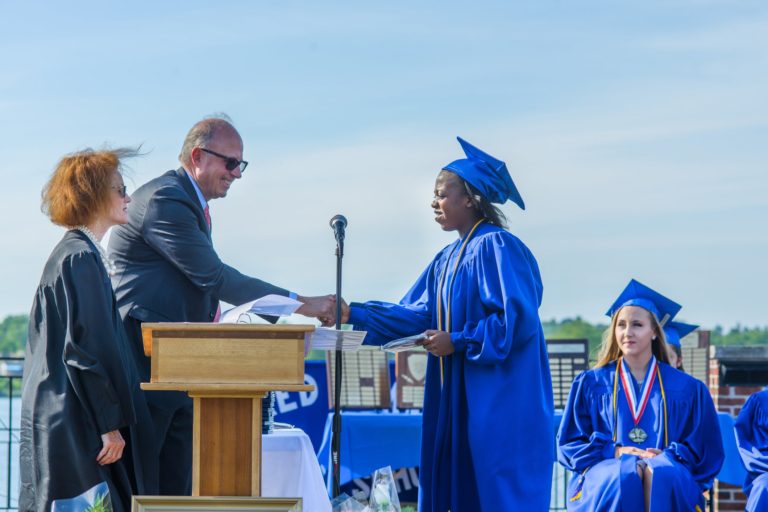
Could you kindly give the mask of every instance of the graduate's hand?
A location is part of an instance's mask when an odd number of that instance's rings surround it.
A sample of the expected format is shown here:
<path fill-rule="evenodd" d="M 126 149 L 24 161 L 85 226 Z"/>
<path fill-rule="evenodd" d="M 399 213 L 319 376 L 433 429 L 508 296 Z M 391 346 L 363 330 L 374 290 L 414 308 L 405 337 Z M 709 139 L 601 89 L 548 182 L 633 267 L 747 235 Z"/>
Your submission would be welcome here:
<path fill-rule="evenodd" d="M 335 324 L 335 317 L 336 299 L 334 294 L 329 295 L 319 296 L 312 297 L 297 296 L 297 300 L 303 303 L 295 312 L 305 316 L 318 318 L 324 325 L 328 325 Z"/>
<path fill-rule="evenodd" d="M 631 446 L 618 446 L 615 450 L 615 457 L 618 458 L 624 454 L 635 455 L 643 459 L 651 458 L 662 452 L 653 448 L 643 449 Z"/>
<path fill-rule="evenodd" d="M 425 333 L 425 339 L 419 342 L 427 351 L 437 356 L 446 356 L 452 354 L 455 350 L 449 333 L 444 331 L 432 330 L 427 330 Z"/>
<path fill-rule="evenodd" d="M 115 430 L 101 435 L 103 446 L 97 457 L 97 462 L 101 465 L 112 464 L 121 458 L 125 446 L 125 442 L 119 430 Z"/>
<path fill-rule="evenodd" d="M 329 316 L 322 316 L 318 317 L 323 327 L 335 327 L 336 321 L 335 315 L 336 311 L 335 305 L 334 308 L 333 315 Z M 341 324 L 347 324 L 349 319 L 350 313 L 350 309 L 348 304 L 341 298 Z M 335 294 L 334 297 L 335 300 Z"/>

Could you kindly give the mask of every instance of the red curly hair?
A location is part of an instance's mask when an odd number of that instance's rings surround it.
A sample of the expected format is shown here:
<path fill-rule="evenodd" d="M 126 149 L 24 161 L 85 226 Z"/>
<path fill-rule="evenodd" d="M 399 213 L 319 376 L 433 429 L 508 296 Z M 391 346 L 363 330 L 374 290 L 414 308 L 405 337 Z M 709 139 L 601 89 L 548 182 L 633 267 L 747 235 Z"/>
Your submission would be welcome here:
<path fill-rule="evenodd" d="M 42 210 L 55 224 L 66 227 L 71 227 L 88 224 L 108 209 L 113 177 L 121 172 L 121 160 L 138 155 L 138 150 L 131 148 L 120 148 L 111 150 L 96 150 L 88 149 L 67 155 L 60 160 L 42 192 Z"/>

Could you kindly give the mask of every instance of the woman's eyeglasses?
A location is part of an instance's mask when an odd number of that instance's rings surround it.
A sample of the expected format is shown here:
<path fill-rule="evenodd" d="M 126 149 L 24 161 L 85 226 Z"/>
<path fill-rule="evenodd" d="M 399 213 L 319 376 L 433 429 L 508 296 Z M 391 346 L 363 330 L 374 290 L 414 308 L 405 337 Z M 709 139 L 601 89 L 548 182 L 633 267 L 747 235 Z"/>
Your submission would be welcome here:
<path fill-rule="evenodd" d="M 121 185 L 123 186 L 112 186 L 111 188 L 117 191 L 121 198 L 125 198 L 127 194 L 127 189 L 126 185 Z"/>
<path fill-rule="evenodd" d="M 225 167 L 228 171 L 232 171 L 238 167 L 241 174 L 244 172 L 249 162 L 243 160 L 239 160 L 233 157 L 229 157 L 206 148 L 199 148 L 204 152 L 211 154 L 225 160 Z"/>

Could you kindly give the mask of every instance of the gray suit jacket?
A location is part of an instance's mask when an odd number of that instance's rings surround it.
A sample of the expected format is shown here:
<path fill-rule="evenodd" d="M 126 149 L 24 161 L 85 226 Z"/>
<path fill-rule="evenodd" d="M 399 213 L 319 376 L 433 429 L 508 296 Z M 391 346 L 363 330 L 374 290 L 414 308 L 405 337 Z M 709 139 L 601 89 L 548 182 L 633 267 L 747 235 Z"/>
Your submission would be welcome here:
<path fill-rule="evenodd" d="M 204 322 L 213 320 L 220 299 L 235 305 L 241 304 L 269 294 L 288 295 L 289 291 L 258 279 L 246 276 L 222 262 L 213 247 L 205 216 L 193 186 L 183 168 L 169 171 L 141 186 L 133 195 L 128 210 L 128 223 L 115 228 L 110 237 L 108 250 L 118 269 L 113 281 L 118 307 L 124 320 L 131 318 L 141 322 Z M 138 361 L 145 379 L 149 376 L 149 360 Z M 143 354 L 143 348 L 137 346 L 136 351 Z M 140 345 L 141 339 L 134 341 Z"/>

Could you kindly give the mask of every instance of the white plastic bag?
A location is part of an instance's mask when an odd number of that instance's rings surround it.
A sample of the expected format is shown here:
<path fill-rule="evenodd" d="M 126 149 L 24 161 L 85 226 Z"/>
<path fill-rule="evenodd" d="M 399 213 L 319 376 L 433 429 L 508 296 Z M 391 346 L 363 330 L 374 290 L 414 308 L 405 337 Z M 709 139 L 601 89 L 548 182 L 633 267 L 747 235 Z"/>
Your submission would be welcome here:
<path fill-rule="evenodd" d="M 369 512 L 369 508 L 345 493 L 343 493 L 332 500 L 331 504 L 332 506 L 332 512 Z"/>
<path fill-rule="evenodd" d="M 109 489 L 106 482 L 101 482 L 78 496 L 67 499 L 57 499 L 52 502 L 51 512 L 111 512 L 113 511 Z"/>
<path fill-rule="evenodd" d="M 401 512 L 400 504 L 396 486 L 391 467 L 387 466 L 376 470 L 372 479 L 371 490 L 369 501 L 369 507 L 371 512 Z"/>

